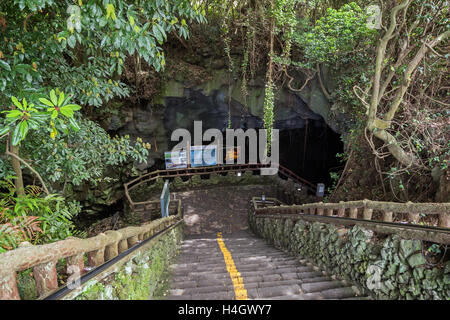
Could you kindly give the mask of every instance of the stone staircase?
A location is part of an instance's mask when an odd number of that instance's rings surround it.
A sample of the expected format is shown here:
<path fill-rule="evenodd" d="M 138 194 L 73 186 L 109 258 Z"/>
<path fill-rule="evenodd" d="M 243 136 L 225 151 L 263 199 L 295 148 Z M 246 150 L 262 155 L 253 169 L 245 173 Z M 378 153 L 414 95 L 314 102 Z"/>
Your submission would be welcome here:
<path fill-rule="evenodd" d="M 237 274 L 243 283 L 246 291 L 246 297 L 250 300 L 256 299 L 285 300 L 350 299 L 368 299 L 368 297 L 360 296 L 359 290 L 352 284 L 329 275 L 305 260 L 292 257 L 268 244 L 262 239 L 255 236 L 246 230 L 224 235 L 222 239 L 224 244 L 231 255 Z M 188 237 L 184 240 L 177 263 L 171 266 L 171 276 L 168 299 L 177 300 L 233 300 L 237 298 L 236 282 L 232 282 L 230 274 L 236 278 L 236 274 L 228 271 L 223 252 L 215 235 L 204 236 L 199 235 Z"/>

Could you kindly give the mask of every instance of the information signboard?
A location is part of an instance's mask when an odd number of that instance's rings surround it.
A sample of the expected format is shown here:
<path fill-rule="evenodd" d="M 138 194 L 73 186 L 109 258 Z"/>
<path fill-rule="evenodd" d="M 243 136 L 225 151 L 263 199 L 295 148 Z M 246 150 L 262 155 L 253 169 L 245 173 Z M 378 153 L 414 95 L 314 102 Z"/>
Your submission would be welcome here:
<path fill-rule="evenodd" d="M 190 162 L 191 167 L 195 167 L 212 166 L 217 165 L 217 145 L 210 145 L 206 146 L 190 146 L 190 154 L 191 164 Z"/>
<path fill-rule="evenodd" d="M 175 151 L 171 152 L 164 152 L 166 169 L 170 169 L 187 168 L 188 162 L 187 156 L 187 152 L 185 151 Z"/>

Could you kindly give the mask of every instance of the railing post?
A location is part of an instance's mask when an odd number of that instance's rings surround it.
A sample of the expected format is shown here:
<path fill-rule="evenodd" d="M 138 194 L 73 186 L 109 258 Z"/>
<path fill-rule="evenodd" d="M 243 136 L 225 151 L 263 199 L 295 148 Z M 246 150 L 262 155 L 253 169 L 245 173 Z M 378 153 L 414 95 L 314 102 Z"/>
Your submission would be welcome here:
<path fill-rule="evenodd" d="M 389 211 L 387 212 L 383 212 L 383 221 L 386 222 L 392 222 L 393 220 L 393 212 L 389 212 Z"/>
<path fill-rule="evenodd" d="M 91 267 L 96 267 L 104 263 L 105 261 L 105 249 L 103 246 L 103 248 L 89 252 L 88 253 L 88 265 Z"/>
<path fill-rule="evenodd" d="M 349 218 L 356 219 L 357 219 L 358 212 L 358 208 L 354 207 L 356 208 L 350 208 L 349 213 Z"/>
<path fill-rule="evenodd" d="M 332 216 L 333 215 L 333 211 L 335 210 L 332 209 L 326 209 L 326 216 Z"/>
<path fill-rule="evenodd" d="M 73 266 L 79 269 L 80 274 L 83 272 L 84 268 L 84 253 L 82 253 L 69 257 L 66 258 L 67 270 L 72 269 L 71 266 Z"/>
<path fill-rule="evenodd" d="M 309 211 L 310 214 L 314 215 L 316 210 L 316 208 L 310 208 Z"/>
<path fill-rule="evenodd" d="M 109 230 L 105 232 L 106 235 L 110 240 L 107 241 L 110 243 L 105 247 L 105 252 L 104 256 L 106 261 L 110 260 L 115 257 L 119 254 L 119 248 L 118 248 L 121 235 L 118 231 Z M 111 241 L 112 240 L 113 240 L 112 244 Z"/>
<path fill-rule="evenodd" d="M 119 254 L 127 250 L 128 248 L 128 243 L 126 239 L 123 239 L 119 241 L 118 246 L 118 250 Z"/>
<path fill-rule="evenodd" d="M 441 227 L 450 228 L 450 214 L 448 213 L 443 212 L 439 214 L 439 227 Z"/>
<path fill-rule="evenodd" d="M 366 220 L 371 220 L 372 218 L 373 209 L 368 208 L 364 208 L 363 215 L 363 219 Z"/>
<path fill-rule="evenodd" d="M 11 272 L 11 273 L 4 277 L 0 278 L 0 300 L 21 300 L 17 285 L 17 277 L 16 272 Z"/>
<path fill-rule="evenodd" d="M 420 218 L 420 214 L 416 213 L 408 213 L 408 217 L 410 221 L 411 222 L 415 224 L 417 224 L 418 223 Z"/>
<path fill-rule="evenodd" d="M 138 240 L 138 236 L 133 236 L 127 239 L 128 245 L 129 249 L 130 248 L 136 244 L 137 244 Z"/>
<path fill-rule="evenodd" d="M 339 216 L 337 217 L 345 217 L 345 207 L 340 207 L 339 207 L 337 215 Z M 343 206 L 343 201 L 340 201 L 340 204 Z"/>
<path fill-rule="evenodd" d="M 324 211 L 324 209 L 319 207 L 317 209 L 317 215 L 323 215 Z"/>
<path fill-rule="evenodd" d="M 56 261 L 50 261 L 52 262 L 45 263 L 38 265 L 33 268 L 33 272 L 34 278 L 36 282 L 36 286 L 39 296 L 45 295 L 45 294 L 58 288 L 57 274 L 56 267 Z"/>

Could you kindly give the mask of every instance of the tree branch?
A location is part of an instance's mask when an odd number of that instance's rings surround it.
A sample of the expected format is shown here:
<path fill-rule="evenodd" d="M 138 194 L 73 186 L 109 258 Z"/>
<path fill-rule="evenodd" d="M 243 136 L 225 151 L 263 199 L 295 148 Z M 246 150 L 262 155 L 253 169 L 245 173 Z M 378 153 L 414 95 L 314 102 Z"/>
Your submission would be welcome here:
<path fill-rule="evenodd" d="M 45 193 L 48 195 L 50 194 L 50 193 L 47 188 L 45 183 L 42 178 L 37 171 L 30 166 L 27 162 L 15 154 L 10 152 L 8 151 L 10 150 L 6 150 L 6 154 L 14 158 L 22 163 L 35 174 L 41 183 Z"/>
<path fill-rule="evenodd" d="M 332 101 L 331 96 L 328 92 L 324 85 L 322 80 L 320 67 L 318 63 L 316 63 L 317 72 L 320 86 L 323 93 L 328 101 Z"/>

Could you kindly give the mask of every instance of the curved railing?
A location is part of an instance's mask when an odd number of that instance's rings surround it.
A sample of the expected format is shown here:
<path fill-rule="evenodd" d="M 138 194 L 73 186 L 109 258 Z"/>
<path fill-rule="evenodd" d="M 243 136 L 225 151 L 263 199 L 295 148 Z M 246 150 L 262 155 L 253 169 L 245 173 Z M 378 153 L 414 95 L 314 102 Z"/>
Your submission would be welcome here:
<path fill-rule="evenodd" d="M 203 167 L 163 170 L 158 170 L 142 175 L 135 179 L 129 182 L 124 184 L 125 196 L 133 211 L 136 205 L 145 205 L 148 201 L 142 202 L 134 202 L 131 198 L 130 191 L 145 183 L 153 181 L 159 178 L 172 178 L 186 176 L 202 175 L 216 173 L 240 172 L 247 171 L 256 171 L 273 166 L 273 164 L 234 164 L 230 165 L 222 165 Z M 278 173 L 283 176 L 303 185 L 311 192 L 315 193 L 316 186 L 310 182 L 300 177 L 293 172 L 282 165 L 278 165 Z"/>
<path fill-rule="evenodd" d="M 31 244 L 0 254 L 0 300 L 20 299 L 17 283 L 17 272 L 32 268 L 38 296 L 42 298 L 58 290 L 58 273 L 56 269 L 56 262 L 61 259 L 66 259 L 67 270 L 77 269 L 82 274 L 85 269 L 84 257 L 87 256 L 88 269 L 95 269 L 126 251 L 133 248 L 143 241 L 151 237 L 156 233 L 182 220 L 182 208 L 181 199 L 171 204 L 171 211 L 177 214 L 149 222 L 136 227 L 132 226 L 116 230 L 110 230 L 93 237 L 85 239 L 71 238 L 48 244 L 35 246 Z M 160 204 L 156 202 L 156 207 Z"/>
<path fill-rule="evenodd" d="M 387 222 L 392 222 L 394 214 L 400 213 L 406 215 L 408 222 L 418 224 L 422 214 L 426 216 L 438 216 L 438 227 L 445 228 L 450 228 L 450 203 L 411 203 L 413 202 L 401 203 L 365 200 L 359 201 L 353 201 L 334 203 L 323 203 L 323 202 L 303 204 L 304 205 L 274 206 L 259 207 L 255 209 L 255 214 L 259 215 L 266 214 L 307 214 L 324 216 L 368 220 L 375 220 L 373 216 L 374 211 L 381 212 L 381 217 L 380 221 Z"/>

